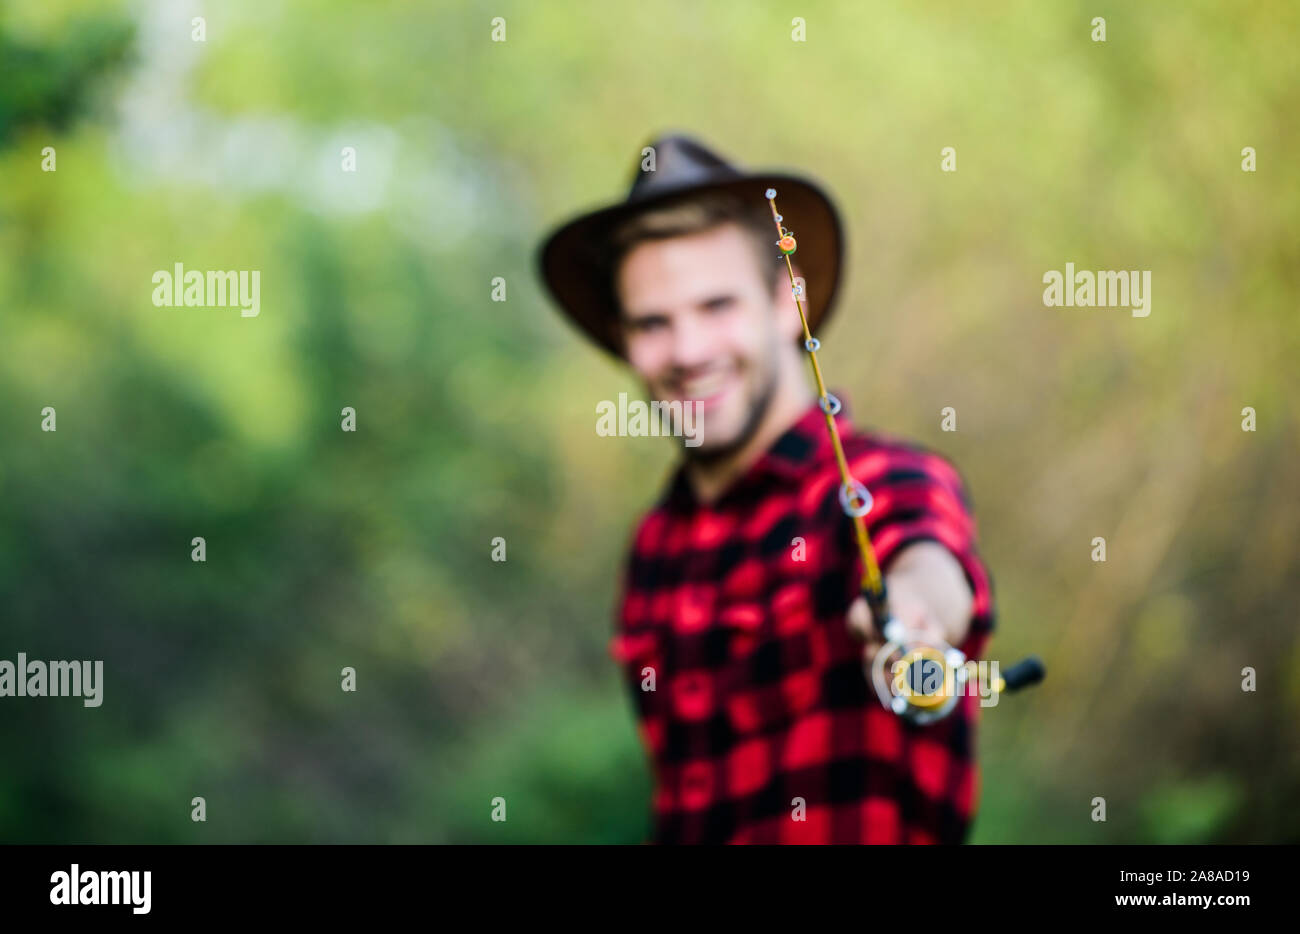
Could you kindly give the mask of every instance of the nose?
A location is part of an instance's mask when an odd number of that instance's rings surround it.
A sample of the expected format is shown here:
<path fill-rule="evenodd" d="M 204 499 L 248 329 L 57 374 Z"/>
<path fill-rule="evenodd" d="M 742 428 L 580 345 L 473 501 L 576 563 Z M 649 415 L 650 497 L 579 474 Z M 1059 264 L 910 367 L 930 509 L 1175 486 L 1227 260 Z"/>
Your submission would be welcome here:
<path fill-rule="evenodd" d="M 713 351 L 711 338 L 706 327 L 693 315 L 682 315 L 674 324 L 672 336 L 672 363 L 676 368 L 687 370 L 695 368 L 709 360 Z"/>

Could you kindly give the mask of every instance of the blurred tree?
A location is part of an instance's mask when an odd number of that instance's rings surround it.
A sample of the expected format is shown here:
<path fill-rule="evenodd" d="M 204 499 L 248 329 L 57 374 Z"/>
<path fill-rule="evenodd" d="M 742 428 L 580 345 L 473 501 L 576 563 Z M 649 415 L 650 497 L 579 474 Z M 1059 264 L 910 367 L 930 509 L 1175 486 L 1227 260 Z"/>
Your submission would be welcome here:
<path fill-rule="evenodd" d="M 37 47 L 13 39 L 0 20 L 0 103 L 0 147 L 10 145 L 19 131 L 34 125 L 44 125 L 57 132 L 65 132 L 75 119 L 86 111 L 106 80 L 129 60 L 135 27 L 129 21 L 117 18 L 101 17 L 77 22 L 67 32 L 61 43 Z"/>

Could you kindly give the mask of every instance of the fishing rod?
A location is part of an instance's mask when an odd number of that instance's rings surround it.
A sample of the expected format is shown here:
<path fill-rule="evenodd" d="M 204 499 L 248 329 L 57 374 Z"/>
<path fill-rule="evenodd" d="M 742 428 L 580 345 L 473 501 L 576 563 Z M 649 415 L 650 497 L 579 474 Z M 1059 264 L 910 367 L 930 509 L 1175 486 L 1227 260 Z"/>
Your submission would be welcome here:
<path fill-rule="evenodd" d="M 1037 683 L 1045 677 L 1045 667 L 1036 656 L 1027 657 L 998 677 L 996 661 L 991 663 L 992 675 L 983 686 L 979 682 L 980 666 L 941 638 L 929 643 L 912 639 L 890 609 L 886 587 L 864 519 L 874 504 L 869 490 L 850 473 L 834 416 L 841 410 L 841 402 L 827 390 L 817 356 L 820 341 L 811 334 L 804 306 L 804 284 L 795 278 L 791 257 L 798 247 L 793 232 L 786 228 L 775 204 L 776 190 L 768 187 L 765 193 L 779 237 L 776 243 L 784 259 L 804 332 L 804 346 L 808 353 L 841 479 L 838 501 L 853 523 L 857 547 L 862 563 L 860 590 L 870 609 L 873 623 L 886 643 L 876 652 L 871 667 L 871 680 L 882 705 L 904 719 L 922 726 L 951 714 L 960 695 L 971 689 L 996 695 L 1013 692 Z"/>

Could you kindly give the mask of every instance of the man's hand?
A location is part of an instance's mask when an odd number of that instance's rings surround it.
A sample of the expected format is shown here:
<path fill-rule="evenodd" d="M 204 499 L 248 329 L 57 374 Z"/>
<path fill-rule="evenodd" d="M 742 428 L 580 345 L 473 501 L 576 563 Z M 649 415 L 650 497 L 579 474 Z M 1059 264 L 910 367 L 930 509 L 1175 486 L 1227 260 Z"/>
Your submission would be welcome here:
<path fill-rule="evenodd" d="M 890 599 L 890 608 L 903 627 L 904 641 L 918 641 L 932 645 L 946 638 L 944 627 L 924 602 L 913 597 L 898 594 L 891 577 L 887 582 Z M 865 597 L 859 596 L 852 602 L 847 615 L 849 630 L 864 641 L 864 663 L 870 665 L 877 650 L 886 642 L 874 622 L 873 615 Z"/>
<path fill-rule="evenodd" d="M 967 635 L 973 607 L 973 595 L 959 563 L 947 549 L 935 542 L 921 541 L 904 549 L 892 563 L 886 579 L 890 608 L 903 627 L 905 639 L 933 644 L 941 640 L 958 647 Z M 865 597 L 859 596 L 851 603 L 846 620 L 849 630 L 864 641 L 864 663 L 870 664 L 876 652 L 885 642 L 875 623 Z"/>

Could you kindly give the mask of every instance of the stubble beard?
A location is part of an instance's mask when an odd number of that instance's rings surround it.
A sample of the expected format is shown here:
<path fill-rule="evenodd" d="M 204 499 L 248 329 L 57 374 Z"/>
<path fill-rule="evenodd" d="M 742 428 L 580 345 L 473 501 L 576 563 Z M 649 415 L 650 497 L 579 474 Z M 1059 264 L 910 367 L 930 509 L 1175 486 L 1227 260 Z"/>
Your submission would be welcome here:
<path fill-rule="evenodd" d="M 768 376 L 757 397 L 750 405 L 746 419 L 736 437 L 724 444 L 712 446 L 683 447 L 685 459 L 695 464 L 709 464 L 733 455 L 742 448 L 755 436 L 769 410 L 777 392 L 779 374 L 777 365 L 772 365 L 767 368 Z"/>

